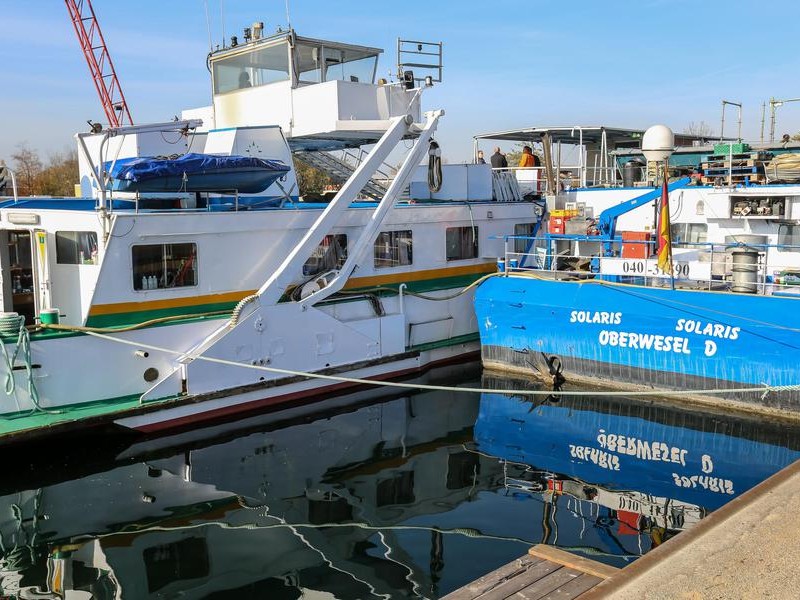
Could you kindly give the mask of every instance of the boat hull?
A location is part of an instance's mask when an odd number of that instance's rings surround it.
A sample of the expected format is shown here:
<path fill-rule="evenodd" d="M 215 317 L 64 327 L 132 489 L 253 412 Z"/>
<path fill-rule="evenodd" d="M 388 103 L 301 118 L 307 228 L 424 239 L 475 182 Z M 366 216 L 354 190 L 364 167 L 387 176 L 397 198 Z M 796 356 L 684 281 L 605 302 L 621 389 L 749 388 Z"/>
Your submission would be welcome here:
<path fill-rule="evenodd" d="M 477 290 L 475 298 L 484 366 L 556 377 L 556 372 L 567 378 L 589 378 L 615 384 L 640 384 L 663 390 L 690 390 L 761 388 L 765 386 L 792 386 L 800 382 L 800 361 L 796 360 L 800 339 L 800 303 L 797 298 L 724 293 L 615 284 L 601 281 L 559 281 L 530 276 L 512 276 L 487 279 Z M 800 394 L 794 389 L 766 393 L 733 391 L 723 394 L 725 400 L 784 410 L 800 411 Z"/>

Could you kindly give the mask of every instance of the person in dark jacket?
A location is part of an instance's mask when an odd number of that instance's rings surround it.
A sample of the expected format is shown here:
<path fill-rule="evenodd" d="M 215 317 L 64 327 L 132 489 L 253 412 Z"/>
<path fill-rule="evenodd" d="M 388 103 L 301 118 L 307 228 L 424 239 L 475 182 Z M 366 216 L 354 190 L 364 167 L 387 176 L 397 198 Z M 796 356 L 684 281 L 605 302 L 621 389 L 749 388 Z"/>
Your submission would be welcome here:
<path fill-rule="evenodd" d="M 496 147 L 493 154 L 490 158 L 491 166 L 496 169 L 503 168 L 507 168 L 508 164 L 505 155 L 501 153 L 500 148 Z"/>

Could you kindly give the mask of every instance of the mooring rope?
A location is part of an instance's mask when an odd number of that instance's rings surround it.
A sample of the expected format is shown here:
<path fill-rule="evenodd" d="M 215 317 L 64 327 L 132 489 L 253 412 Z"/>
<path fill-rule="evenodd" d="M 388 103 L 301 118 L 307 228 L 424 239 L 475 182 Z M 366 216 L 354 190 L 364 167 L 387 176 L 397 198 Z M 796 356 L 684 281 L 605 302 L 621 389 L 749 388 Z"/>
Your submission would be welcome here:
<path fill-rule="evenodd" d="M 488 393 L 530 396 L 550 396 L 554 394 L 553 389 L 541 389 L 537 390 L 459 386 L 449 386 L 392 381 L 383 381 L 271 367 L 200 355 L 193 359 L 233 367 L 243 368 L 275 374 L 371 386 L 429 391 L 459 392 L 466 393 Z M 787 391 L 800 389 L 800 384 L 773 386 L 765 384 L 755 386 L 736 388 L 681 390 L 602 390 L 598 391 L 582 390 L 573 390 L 556 392 L 567 396 L 608 397 L 650 397 L 657 396 L 666 397 L 692 395 L 697 396 L 709 396 L 729 394 L 755 394 L 764 395 L 774 391 Z M 93 337 L 116 343 L 176 356 L 184 356 L 185 352 L 146 343 L 123 339 L 83 328 L 77 327 L 75 329 Z M 43 328 L 72 329 L 72 326 L 62 326 L 43 325 Z"/>

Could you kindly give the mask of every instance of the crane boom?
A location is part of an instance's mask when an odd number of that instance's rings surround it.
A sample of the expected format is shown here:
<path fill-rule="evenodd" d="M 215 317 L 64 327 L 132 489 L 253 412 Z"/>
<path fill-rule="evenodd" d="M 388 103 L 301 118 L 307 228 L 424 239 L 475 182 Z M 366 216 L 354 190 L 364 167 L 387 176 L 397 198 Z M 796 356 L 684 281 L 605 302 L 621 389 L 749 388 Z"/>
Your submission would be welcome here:
<path fill-rule="evenodd" d="M 65 0 L 66 5 L 80 45 L 87 63 L 106 116 L 111 127 L 118 127 L 125 123 L 133 126 L 133 121 L 118 79 L 90 0 Z"/>

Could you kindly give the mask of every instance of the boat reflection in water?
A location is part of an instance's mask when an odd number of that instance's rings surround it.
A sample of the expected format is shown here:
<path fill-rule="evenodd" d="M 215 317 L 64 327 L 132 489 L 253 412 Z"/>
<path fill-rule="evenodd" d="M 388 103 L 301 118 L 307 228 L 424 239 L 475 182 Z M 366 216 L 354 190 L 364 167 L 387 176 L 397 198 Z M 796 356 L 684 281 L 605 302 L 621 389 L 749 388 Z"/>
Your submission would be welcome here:
<path fill-rule="evenodd" d="M 121 453 L 97 450 L 94 465 L 81 464 L 81 475 L 46 466 L 53 460 L 44 456 L 32 483 L 12 474 L 0 484 L 0 592 L 6 596 L 68 598 L 383 598 L 440 596 L 523 554 L 534 543 L 547 542 L 614 564 L 624 565 L 797 458 L 800 443 L 798 428 L 621 401 L 566 396 L 540 404 L 520 397 L 433 392 L 388 396 L 386 390 L 370 390 L 311 406 L 296 407 L 210 428 L 140 442 Z M 445 383 L 475 380 L 476 370 L 430 373 L 426 382 Z M 502 388 L 524 385 L 503 379 Z"/>
<path fill-rule="evenodd" d="M 476 446 L 485 454 L 505 460 L 504 485 L 509 494 L 544 501 L 541 542 L 556 544 L 591 556 L 622 567 L 624 559 L 639 556 L 688 527 L 800 457 L 800 441 L 796 427 L 726 415 L 709 415 L 661 405 L 595 397 L 553 396 L 544 405 L 500 394 L 484 394 L 474 432 Z M 493 380 L 486 376 L 484 384 L 507 387 L 510 380 Z M 608 559 L 608 554 L 617 554 L 619 559 Z"/>

